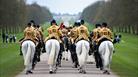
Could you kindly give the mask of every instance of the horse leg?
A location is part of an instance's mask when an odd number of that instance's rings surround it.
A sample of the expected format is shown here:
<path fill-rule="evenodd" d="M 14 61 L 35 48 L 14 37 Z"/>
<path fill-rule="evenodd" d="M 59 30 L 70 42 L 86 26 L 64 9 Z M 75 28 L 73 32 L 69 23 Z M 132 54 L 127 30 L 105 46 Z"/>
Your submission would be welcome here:
<path fill-rule="evenodd" d="M 57 73 L 56 72 L 58 68 L 57 69 L 57 65 L 56 62 L 53 66 L 53 73 Z"/>
<path fill-rule="evenodd" d="M 94 55 L 96 64 L 96 68 L 99 68 L 100 67 L 99 62 L 98 52 L 96 52 L 98 51 L 94 52 Z"/>
<path fill-rule="evenodd" d="M 38 57 L 37 61 L 40 62 L 40 57 L 41 51 L 40 53 L 41 49 L 39 48 L 37 56 L 38 56 L 37 59 Z"/>
<path fill-rule="evenodd" d="M 74 64 L 74 66 L 76 69 L 79 64 L 78 63 L 78 59 L 76 51 L 76 48 L 75 44 L 72 44 L 72 56 Z"/>
<path fill-rule="evenodd" d="M 86 64 L 85 63 L 82 67 L 82 73 L 85 74 L 86 74 L 86 70 L 85 72 L 86 68 Z"/>
<path fill-rule="evenodd" d="M 27 52 L 30 52 L 30 59 L 29 57 L 30 61 L 29 64 L 27 66 L 28 70 L 27 70 L 26 74 L 29 73 L 33 74 L 32 73 L 34 72 L 30 71 L 33 69 L 32 65 L 35 52 L 35 45 L 31 45 L 30 49 L 31 50 Z"/>
<path fill-rule="evenodd" d="M 43 48 L 42 53 L 44 53 L 46 52 L 45 45 L 45 44 L 42 40 L 42 50 Z"/>
<path fill-rule="evenodd" d="M 57 59 L 57 65 L 61 66 L 62 53 L 64 50 L 63 44 L 61 42 L 60 44 L 60 48 Z"/>
<path fill-rule="evenodd" d="M 52 74 L 53 72 L 53 67 L 50 63 L 49 68 L 49 73 Z"/>
<path fill-rule="evenodd" d="M 30 62 L 26 64 L 25 63 L 25 68 L 26 74 L 33 73 L 29 70 L 31 70 L 31 65 L 32 67 L 31 62 Z M 23 46 L 22 49 L 22 54 L 23 52 L 24 61 L 26 59 L 27 51 L 28 51 L 28 47 L 27 46 Z"/>
<path fill-rule="evenodd" d="M 66 51 L 62 52 L 63 58 L 64 61 L 65 59 L 65 52 Z"/>
<path fill-rule="evenodd" d="M 76 52 L 74 54 L 75 63 L 75 67 L 76 69 L 79 65 L 78 58 Z"/>
<path fill-rule="evenodd" d="M 79 73 L 80 73 L 84 72 L 82 71 L 82 67 L 79 66 L 78 71 L 79 69 Z"/>
<path fill-rule="evenodd" d="M 102 55 L 98 53 L 99 61 L 100 70 L 103 70 L 103 61 L 101 56 Z"/>
<path fill-rule="evenodd" d="M 20 45 L 20 54 L 18 54 L 22 56 L 23 55 L 22 51 L 22 47 Z"/>
<path fill-rule="evenodd" d="M 110 52 L 109 61 L 108 67 L 108 71 L 107 74 L 110 74 L 110 65 L 112 60 L 112 56 L 113 52 Z"/>
<path fill-rule="evenodd" d="M 34 69 L 37 62 L 37 52 L 34 52 L 34 56 L 32 62 L 32 69 Z"/>
<path fill-rule="evenodd" d="M 28 50 L 27 46 L 22 46 L 22 51 L 24 60 L 25 62 L 27 52 L 27 48 Z M 25 66 L 25 71 L 27 72 L 28 71 L 28 67 L 30 66 L 26 65 Z"/>
<path fill-rule="evenodd" d="M 68 53 L 69 52 L 65 51 L 65 58 L 67 62 L 68 60 Z"/>
<path fill-rule="evenodd" d="M 60 50 L 57 57 L 57 66 L 61 67 L 61 63 L 62 55 L 62 51 Z"/>
<path fill-rule="evenodd" d="M 82 73 L 82 62 L 80 58 L 83 58 L 81 57 L 82 49 L 81 44 L 79 43 L 77 43 L 76 48 L 75 52 L 76 50 L 76 59 L 78 59 L 79 67 L 79 73 Z"/>

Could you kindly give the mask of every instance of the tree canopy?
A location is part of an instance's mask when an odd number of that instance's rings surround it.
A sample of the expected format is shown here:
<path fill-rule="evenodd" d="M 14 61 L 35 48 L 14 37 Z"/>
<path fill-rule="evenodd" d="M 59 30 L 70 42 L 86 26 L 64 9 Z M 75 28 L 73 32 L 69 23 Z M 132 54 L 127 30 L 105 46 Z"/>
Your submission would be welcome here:
<path fill-rule="evenodd" d="M 81 18 L 89 22 L 90 23 L 94 23 L 94 24 L 96 23 L 107 22 L 113 30 L 114 27 L 115 29 L 116 27 L 116 31 L 121 32 L 126 32 L 136 34 L 138 34 L 138 14 L 137 16 L 138 10 L 138 0 L 124 0 L 126 1 L 122 0 L 110 0 L 106 2 L 104 1 L 99 1 L 93 4 L 92 4 L 84 9 L 82 13 Z"/>
<path fill-rule="evenodd" d="M 0 0 L 0 16 L 1 14 L 0 19 L 0 31 L 2 32 L 11 33 L 20 32 L 18 31 L 22 30 L 23 27 L 27 25 L 25 24 L 31 20 L 33 20 L 38 24 L 39 24 L 43 23 L 52 19 L 52 15 L 49 10 L 48 8 L 37 5 L 39 4 L 34 3 L 30 5 L 27 5 L 25 1 L 26 0 Z"/>

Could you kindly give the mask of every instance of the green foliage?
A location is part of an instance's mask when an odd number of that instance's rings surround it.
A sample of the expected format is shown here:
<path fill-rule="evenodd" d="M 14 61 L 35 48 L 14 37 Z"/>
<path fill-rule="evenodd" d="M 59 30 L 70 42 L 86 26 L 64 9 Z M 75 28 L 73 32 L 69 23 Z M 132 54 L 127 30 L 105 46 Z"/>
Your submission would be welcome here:
<path fill-rule="evenodd" d="M 52 19 L 52 15 L 48 8 L 44 7 L 41 6 L 35 3 L 34 4 L 28 5 L 26 4 L 25 0 L 0 0 L 0 16 L 1 14 L 0 19 L 0 33 L 4 32 L 5 33 L 16 33 L 21 32 L 24 27 L 25 25 L 26 27 L 27 22 L 31 21 L 29 20 L 34 20 L 36 23 L 37 24 L 43 23 Z"/>
<path fill-rule="evenodd" d="M 108 23 L 110 27 L 121 27 L 116 31 L 121 32 L 130 33 L 137 34 L 138 36 L 138 14 L 137 16 L 138 10 L 137 11 L 138 5 L 138 1 L 136 0 L 124 0 L 126 1 L 120 0 L 110 0 L 106 2 L 104 1 L 99 1 L 85 8 L 82 13 L 81 18 L 86 20 L 87 22 L 92 23 L 97 23 L 106 22 Z M 129 5 L 132 4 L 132 6 Z M 132 32 L 131 30 L 132 28 Z"/>
<path fill-rule="evenodd" d="M 52 19 L 52 15 L 49 10 L 45 7 L 42 7 L 37 4 L 38 3 L 34 3 L 30 5 L 27 5 L 27 9 L 28 13 L 27 12 L 28 21 L 33 20 L 34 20 L 36 24 L 45 23 L 43 22 L 50 21 Z"/>

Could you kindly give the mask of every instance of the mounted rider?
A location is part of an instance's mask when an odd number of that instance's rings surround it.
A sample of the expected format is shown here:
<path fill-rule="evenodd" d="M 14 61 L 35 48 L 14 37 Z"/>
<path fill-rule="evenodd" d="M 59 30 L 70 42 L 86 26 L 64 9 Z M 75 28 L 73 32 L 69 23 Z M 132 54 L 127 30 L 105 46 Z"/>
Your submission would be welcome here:
<path fill-rule="evenodd" d="M 47 29 L 48 33 L 48 37 L 46 37 L 45 42 L 50 39 L 57 39 L 61 44 L 62 42 L 60 38 L 62 37 L 62 34 L 60 30 L 59 29 L 59 25 L 58 27 L 55 20 L 52 20 L 51 22 L 51 26 Z"/>
<path fill-rule="evenodd" d="M 104 41 L 108 40 L 112 42 L 113 41 L 112 38 L 112 31 L 107 27 L 107 23 L 103 22 L 105 23 L 102 23 L 102 27 L 100 31 L 99 32 L 99 37 L 96 41 L 98 44 L 99 46 L 101 42 Z"/>
<path fill-rule="evenodd" d="M 74 44 L 78 36 L 78 32 L 77 29 L 79 25 L 80 27 L 80 23 L 76 22 L 75 22 L 73 27 L 70 31 L 70 35 L 69 33 L 71 44 Z"/>
<path fill-rule="evenodd" d="M 95 25 L 95 29 L 93 29 L 92 33 L 93 31 L 93 35 L 92 38 L 94 51 L 94 56 L 96 64 L 96 68 L 100 68 L 102 71 L 103 67 L 102 60 L 100 55 L 98 51 L 98 46 L 97 39 L 100 38 L 100 34 L 99 34 L 101 30 L 101 24 L 97 24 Z"/>
<path fill-rule="evenodd" d="M 38 40 L 35 34 L 35 30 L 34 32 L 35 28 L 31 26 L 31 23 L 28 23 L 28 24 L 24 31 L 24 38 L 20 40 L 21 45 L 22 43 L 22 42 L 26 40 L 30 40 L 34 42 L 36 46 Z"/>
<path fill-rule="evenodd" d="M 83 24 L 85 23 L 84 20 L 81 20 L 80 24 L 81 22 L 81 24 L 78 28 L 77 30 L 78 34 L 78 39 L 77 37 L 76 42 L 78 42 L 80 40 L 84 40 L 89 41 L 89 40 L 88 36 L 89 38 L 89 33 L 88 28 Z"/>
<path fill-rule="evenodd" d="M 62 33 L 62 40 L 64 44 L 64 50 L 68 51 L 69 47 L 68 42 L 68 30 L 63 23 L 62 28 L 63 29 L 60 29 Z"/>
<path fill-rule="evenodd" d="M 45 42 L 46 42 L 50 39 L 55 39 L 59 41 L 60 45 L 60 49 L 57 60 L 57 65 L 61 66 L 62 53 L 64 50 L 64 46 L 62 40 L 62 34 L 61 30 L 58 29 L 61 27 L 57 26 L 57 24 L 55 20 L 52 20 L 51 22 L 51 26 L 47 29 L 48 33 L 48 37 L 46 37 Z"/>
<path fill-rule="evenodd" d="M 45 48 L 44 37 L 43 32 L 44 32 L 43 28 L 39 25 L 37 25 L 37 31 L 39 32 L 40 36 L 40 40 L 41 48 L 43 48 L 42 52 L 44 52 L 42 53 L 46 52 Z"/>
<path fill-rule="evenodd" d="M 99 38 L 100 38 L 101 25 L 102 24 L 96 24 L 95 26 L 95 30 L 94 28 L 92 32 L 93 32 L 92 40 L 93 40 L 94 49 L 96 50 L 97 40 Z"/>
<path fill-rule="evenodd" d="M 34 28 L 35 37 L 37 38 L 37 42 L 35 56 L 34 54 L 33 67 L 34 67 L 36 63 L 40 61 L 41 47 L 42 49 L 43 36 L 42 32 L 39 30 L 38 26 L 34 24 L 33 26 Z"/>
<path fill-rule="evenodd" d="M 73 63 L 73 67 L 75 68 L 79 67 L 77 66 L 79 65 L 77 56 L 76 51 L 76 47 L 75 42 L 78 36 L 78 32 L 77 29 L 80 25 L 80 23 L 79 22 L 75 22 L 73 27 L 70 31 L 69 37 L 71 37 L 69 39 L 71 43 L 70 44 L 70 48 L 71 56 Z"/>

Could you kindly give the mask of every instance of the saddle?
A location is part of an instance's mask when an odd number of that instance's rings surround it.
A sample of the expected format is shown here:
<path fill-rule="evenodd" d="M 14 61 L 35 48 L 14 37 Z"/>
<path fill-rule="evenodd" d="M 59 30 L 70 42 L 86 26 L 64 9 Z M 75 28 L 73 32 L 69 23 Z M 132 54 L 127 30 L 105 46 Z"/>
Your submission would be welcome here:
<path fill-rule="evenodd" d="M 90 42 L 88 40 L 82 37 L 80 38 L 78 40 L 78 37 L 75 41 L 76 43 L 81 40 L 84 40 Z"/>
<path fill-rule="evenodd" d="M 103 41 L 109 41 L 113 42 L 107 38 L 101 38 L 103 39 L 99 40 L 98 45 L 98 49 L 100 45 Z"/>
<path fill-rule="evenodd" d="M 33 40 L 29 39 L 26 39 L 22 40 L 21 44 L 25 41 L 29 40 L 32 41 L 36 46 L 36 42 Z"/>

